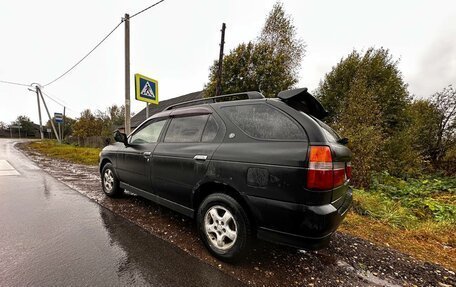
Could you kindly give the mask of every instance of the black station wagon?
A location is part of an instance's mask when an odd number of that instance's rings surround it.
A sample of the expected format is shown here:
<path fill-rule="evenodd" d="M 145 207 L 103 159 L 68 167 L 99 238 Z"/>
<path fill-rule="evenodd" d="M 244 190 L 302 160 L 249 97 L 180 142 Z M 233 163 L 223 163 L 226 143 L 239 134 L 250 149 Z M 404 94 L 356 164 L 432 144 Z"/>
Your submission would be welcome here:
<path fill-rule="evenodd" d="M 346 147 L 347 139 L 341 137 L 320 120 L 326 116 L 326 111 L 314 97 L 304 88 L 279 92 L 276 98 L 265 98 L 258 92 L 246 92 L 186 102 L 171 106 L 147 119 L 128 136 L 119 132 L 115 133 L 116 144 L 108 146 L 101 152 L 100 167 L 103 191 L 110 197 L 120 196 L 125 189 L 185 215 L 196 219 L 198 230 L 202 240 L 210 252 L 220 260 L 231 261 L 239 260 L 255 238 L 305 249 L 319 249 L 325 247 L 351 205 L 352 193 L 349 183 L 351 172 L 351 151 Z"/>

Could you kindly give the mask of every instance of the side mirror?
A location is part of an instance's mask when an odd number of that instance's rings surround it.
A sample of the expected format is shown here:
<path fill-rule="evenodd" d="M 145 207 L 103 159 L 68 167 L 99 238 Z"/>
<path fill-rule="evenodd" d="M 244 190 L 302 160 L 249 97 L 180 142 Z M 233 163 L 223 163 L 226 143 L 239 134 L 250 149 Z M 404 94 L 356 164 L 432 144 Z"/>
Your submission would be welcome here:
<path fill-rule="evenodd" d="M 116 142 L 119 142 L 124 143 L 125 146 L 128 146 L 128 139 L 125 133 L 121 133 L 118 129 L 114 134 L 114 138 Z"/>

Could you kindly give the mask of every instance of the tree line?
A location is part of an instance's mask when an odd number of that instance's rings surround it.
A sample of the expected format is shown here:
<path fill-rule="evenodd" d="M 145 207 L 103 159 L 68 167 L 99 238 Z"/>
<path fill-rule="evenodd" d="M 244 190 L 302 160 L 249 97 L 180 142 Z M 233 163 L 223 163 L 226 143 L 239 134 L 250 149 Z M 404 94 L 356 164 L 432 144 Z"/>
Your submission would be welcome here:
<path fill-rule="evenodd" d="M 94 112 L 89 109 L 84 110 L 76 120 L 70 117 L 65 117 L 62 126 L 64 137 L 64 141 L 71 142 L 77 142 L 81 139 L 86 139 L 92 137 L 100 137 L 100 146 L 104 142 L 112 142 L 113 132 L 124 124 L 125 110 L 125 106 L 112 105 L 104 111 L 98 110 Z M 0 129 L 4 130 L 8 129 L 12 126 L 21 126 L 21 134 L 25 137 L 35 137 L 39 136 L 39 131 L 38 126 L 31 121 L 29 117 L 22 115 L 8 125 L 0 121 Z M 47 134 L 46 130 L 52 128 L 50 120 L 48 120 L 43 127 L 45 135 Z M 54 116 L 50 119 L 55 123 Z M 54 138 L 53 134 L 49 135 Z"/>
<path fill-rule="evenodd" d="M 324 78 L 315 93 L 322 103 L 329 110 L 329 116 L 326 120 L 341 134 L 350 140 L 349 145 L 353 152 L 354 177 L 355 183 L 364 186 L 369 185 L 372 173 L 384 171 L 399 177 L 415 176 L 427 172 L 432 172 L 440 169 L 442 162 L 452 162 L 456 165 L 455 147 L 456 141 L 456 92 L 452 84 L 424 99 L 415 98 L 410 95 L 404 82 L 396 61 L 387 49 L 382 48 L 378 49 L 370 48 L 364 53 L 354 51 L 340 61 Z"/>
<path fill-rule="evenodd" d="M 398 67 L 398 62 L 387 48 L 369 48 L 366 52 L 354 50 L 336 64 L 323 78 L 313 94 L 320 100 L 330 114 L 325 120 L 340 134 L 349 139 L 349 146 L 353 152 L 354 184 L 361 186 L 368 186 L 373 174 L 382 171 L 386 171 L 395 176 L 402 177 L 413 176 L 445 169 L 446 172 L 456 172 L 456 89 L 450 85 L 424 99 L 419 99 L 410 94 L 401 72 Z M 278 2 L 273 7 L 266 19 L 263 27 L 256 40 L 239 44 L 224 57 L 221 81 L 223 94 L 254 90 L 262 92 L 266 97 L 275 97 L 280 91 L 292 88 L 298 83 L 302 59 L 305 55 L 306 44 L 299 38 L 291 16 L 286 14 L 283 5 Z M 209 67 L 209 78 L 204 88 L 205 96 L 209 97 L 215 94 L 218 61 Z M 450 169 L 444 168 L 443 163 L 449 163 Z"/>

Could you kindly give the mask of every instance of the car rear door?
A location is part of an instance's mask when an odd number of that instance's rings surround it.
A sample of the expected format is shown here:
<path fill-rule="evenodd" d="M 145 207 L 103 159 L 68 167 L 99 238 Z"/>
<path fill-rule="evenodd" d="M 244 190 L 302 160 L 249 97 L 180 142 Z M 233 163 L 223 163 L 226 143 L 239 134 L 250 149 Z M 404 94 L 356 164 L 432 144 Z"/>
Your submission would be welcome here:
<path fill-rule="evenodd" d="M 152 186 L 156 193 L 161 197 L 187 207 L 191 206 L 191 197 L 192 189 L 196 186 L 199 181 L 203 179 L 207 169 L 209 161 L 217 148 L 220 144 L 220 140 L 217 140 L 222 122 L 214 116 L 209 108 L 205 109 L 200 109 L 188 109 L 187 111 L 175 113 L 172 117 L 162 142 L 157 145 L 153 155 L 153 163 Z"/>

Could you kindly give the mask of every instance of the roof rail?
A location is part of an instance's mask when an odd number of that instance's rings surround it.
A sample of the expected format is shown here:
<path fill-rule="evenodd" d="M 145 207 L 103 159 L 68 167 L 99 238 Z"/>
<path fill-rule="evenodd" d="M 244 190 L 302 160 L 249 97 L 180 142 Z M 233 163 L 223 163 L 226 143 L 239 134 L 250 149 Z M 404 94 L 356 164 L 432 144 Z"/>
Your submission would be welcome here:
<path fill-rule="evenodd" d="M 254 91 L 247 91 L 249 92 L 236 93 L 218 96 L 200 99 L 188 101 L 180 103 L 178 103 L 167 107 L 162 111 L 170 110 L 180 106 L 189 106 L 196 105 L 202 103 L 206 103 L 210 102 L 215 103 L 221 101 L 222 99 L 226 99 L 241 96 L 246 96 L 248 100 L 249 99 L 263 99 L 264 97 L 260 92 Z"/>

